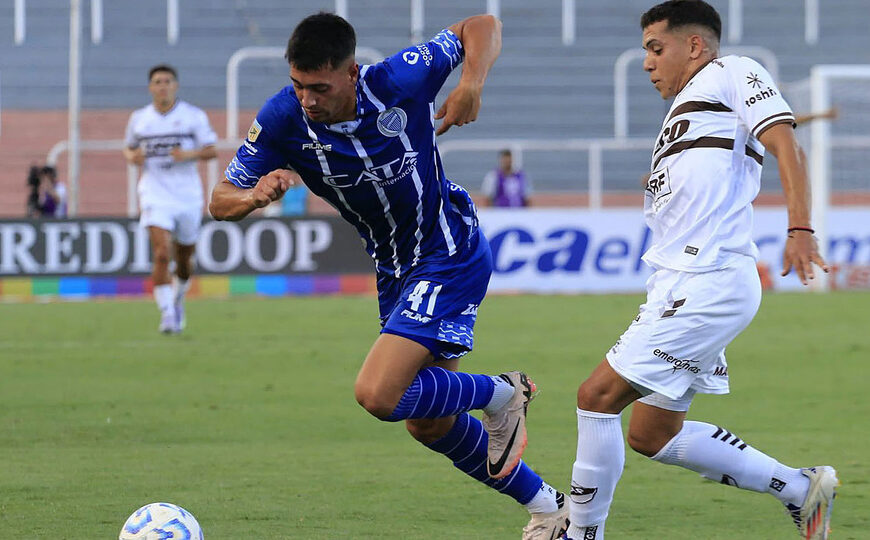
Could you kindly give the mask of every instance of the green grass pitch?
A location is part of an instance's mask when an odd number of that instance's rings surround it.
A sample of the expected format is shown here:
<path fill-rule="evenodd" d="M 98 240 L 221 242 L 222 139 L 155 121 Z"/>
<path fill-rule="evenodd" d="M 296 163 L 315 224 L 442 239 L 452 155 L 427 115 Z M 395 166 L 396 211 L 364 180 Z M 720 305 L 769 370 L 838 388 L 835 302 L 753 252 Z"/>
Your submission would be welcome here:
<path fill-rule="evenodd" d="M 172 501 L 192 511 L 204 528 L 206 539 L 352 538 L 357 539 L 516 539 L 527 519 L 525 511 L 509 499 L 465 477 L 446 460 L 412 441 L 401 425 L 377 422 L 355 403 L 352 389 L 357 370 L 378 330 L 374 298 L 314 298 L 203 300 L 188 302 L 189 328 L 181 337 L 158 335 L 156 307 L 148 301 L 0 305 L 0 538 L 57 539 L 112 539 L 131 512 L 147 502 Z M 698 396 L 688 417 L 726 426 L 747 442 L 793 466 L 836 465 L 843 483 L 834 511 L 834 539 L 867 539 L 870 528 L 870 387 L 870 293 L 855 293 L 766 295 L 756 321 L 728 348 L 732 389 L 730 396 Z M 567 487 L 576 444 L 575 391 L 634 316 L 641 296 L 491 296 L 482 307 L 476 333 L 476 350 L 462 362 L 466 371 L 491 373 L 520 368 L 532 375 L 542 391 L 530 408 L 527 461 L 558 489 Z M 608 539 L 795 539 L 793 527 L 774 498 L 718 485 L 690 472 L 654 463 L 628 450 L 626 466 L 608 522 Z"/>

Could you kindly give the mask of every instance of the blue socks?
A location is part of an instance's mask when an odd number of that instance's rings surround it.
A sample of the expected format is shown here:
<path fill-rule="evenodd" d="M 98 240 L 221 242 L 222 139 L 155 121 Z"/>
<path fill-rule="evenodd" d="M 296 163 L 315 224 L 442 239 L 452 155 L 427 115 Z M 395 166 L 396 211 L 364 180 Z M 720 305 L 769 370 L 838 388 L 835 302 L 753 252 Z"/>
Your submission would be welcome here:
<path fill-rule="evenodd" d="M 519 503 L 524 505 L 531 501 L 541 488 L 543 480 L 530 468 L 522 460 L 511 474 L 504 478 L 496 480 L 489 477 L 486 466 L 488 435 L 478 419 L 466 413 L 458 414 L 453 427 L 444 437 L 427 446 L 434 451 L 443 454 L 451 460 L 455 467 L 488 486 L 515 499 Z"/>
<path fill-rule="evenodd" d="M 495 384 L 490 376 L 454 372 L 438 367 L 428 367 L 419 371 L 410 385 L 406 390 L 395 409 L 385 421 L 398 421 L 407 419 L 438 418 L 456 415 L 470 410 L 484 408 L 492 398 Z"/>

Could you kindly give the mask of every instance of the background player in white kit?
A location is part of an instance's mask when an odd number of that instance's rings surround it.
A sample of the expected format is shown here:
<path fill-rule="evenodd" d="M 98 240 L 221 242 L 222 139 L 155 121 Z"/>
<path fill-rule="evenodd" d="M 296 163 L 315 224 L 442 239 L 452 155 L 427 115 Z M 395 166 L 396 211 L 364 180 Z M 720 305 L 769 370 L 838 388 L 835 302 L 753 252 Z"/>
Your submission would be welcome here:
<path fill-rule="evenodd" d="M 205 112 L 189 103 L 175 99 L 178 88 L 177 72 L 169 65 L 158 65 L 149 70 L 149 90 L 153 99 L 152 103 L 132 113 L 126 131 L 124 155 L 128 162 L 141 166 L 143 171 L 137 187 L 141 214 L 140 224 L 148 228 L 153 258 L 152 276 L 154 288 L 154 296 L 161 313 L 159 330 L 164 333 L 178 333 L 185 327 L 184 306 L 183 302 L 192 270 L 194 250 L 201 223 L 204 199 L 202 185 L 197 168 L 197 161 L 216 158 L 216 135 L 210 126 Z M 173 256 L 175 261 L 175 281 L 170 278 L 169 265 Z"/>
<path fill-rule="evenodd" d="M 774 495 L 785 505 L 805 539 L 826 539 L 837 479 L 833 467 L 793 469 L 758 451 L 722 427 L 684 419 L 695 392 L 723 394 L 729 391 L 724 349 L 749 323 L 759 307 L 761 291 L 756 265 L 757 249 L 752 241 L 752 202 L 760 190 L 761 165 L 765 148 L 776 157 L 788 209 L 788 235 L 784 255 L 784 276 L 794 267 L 803 284 L 813 277 L 813 263 L 828 271 L 812 235 L 805 158 L 793 135 L 794 116 L 768 73 L 754 60 L 735 56 L 717 57 L 722 22 L 714 9 L 701 0 L 673 0 L 651 8 L 641 19 L 646 72 L 663 98 L 675 98 L 655 147 L 645 193 L 645 214 L 654 241 L 643 259 L 656 270 L 647 283 L 648 297 L 634 321 L 578 391 L 578 450 L 573 468 L 570 502 L 570 527 L 565 537 L 576 540 L 598 540 L 604 537 L 604 525 L 625 458 L 619 413 L 634 401 L 627 440 L 633 449 L 659 462 L 684 467 L 723 484 Z"/>

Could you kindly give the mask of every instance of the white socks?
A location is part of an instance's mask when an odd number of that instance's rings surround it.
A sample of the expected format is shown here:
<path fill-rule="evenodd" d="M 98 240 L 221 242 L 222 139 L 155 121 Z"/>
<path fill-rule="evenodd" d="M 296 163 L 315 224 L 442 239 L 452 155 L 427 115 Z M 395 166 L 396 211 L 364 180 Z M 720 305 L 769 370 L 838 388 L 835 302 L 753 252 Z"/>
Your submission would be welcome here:
<path fill-rule="evenodd" d="M 186 293 L 190 287 L 190 279 L 183 280 L 175 276 L 173 280 L 174 292 L 174 304 L 182 303 Z"/>
<path fill-rule="evenodd" d="M 490 415 L 502 408 L 510 401 L 514 394 L 515 388 L 510 383 L 498 376 L 490 376 L 494 383 L 494 388 L 492 397 L 489 403 L 482 409 L 485 413 Z"/>
<path fill-rule="evenodd" d="M 170 311 L 174 311 L 174 307 L 175 293 L 171 284 L 165 284 L 163 285 L 158 285 L 153 287 L 153 295 L 161 313 L 165 313 Z"/>
<path fill-rule="evenodd" d="M 615 488 L 623 470 L 625 459 L 625 450 L 621 424 L 621 415 L 592 412 L 578 409 L 578 443 L 576 459 L 573 466 L 570 496 L 570 516 L 571 524 L 567 534 L 570 538 L 580 540 L 599 540 L 604 538 L 604 522 L 608 514 Z"/>
<path fill-rule="evenodd" d="M 663 447 L 652 459 L 666 464 L 680 466 L 697 472 L 711 480 L 744 489 L 772 494 L 782 502 L 800 506 L 804 501 L 810 482 L 799 470 L 785 466 L 752 447 L 724 428 L 701 422 L 685 421 L 680 432 Z M 578 444 L 576 460 L 573 467 L 570 497 L 570 524 L 567 536 L 574 540 L 603 540 L 605 523 L 616 485 L 622 473 L 625 457 L 620 415 L 597 413 L 577 409 L 578 421 Z"/>
<path fill-rule="evenodd" d="M 667 464 L 677 465 L 697 472 L 711 480 L 748 490 L 770 493 L 785 503 L 801 505 L 810 481 L 796 469 L 786 467 L 742 441 L 739 437 L 720 427 L 702 422 L 685 421 L 682 430 L 651 459 Z"/>
<path fill-rule="evenodd" d="M 531 513 L 549 513 L 557 511 L 560 507 L 557 498 L 557 491 L 545 482 L 543 482 L 541 487 L 532 499 L 523 506 Z"/>

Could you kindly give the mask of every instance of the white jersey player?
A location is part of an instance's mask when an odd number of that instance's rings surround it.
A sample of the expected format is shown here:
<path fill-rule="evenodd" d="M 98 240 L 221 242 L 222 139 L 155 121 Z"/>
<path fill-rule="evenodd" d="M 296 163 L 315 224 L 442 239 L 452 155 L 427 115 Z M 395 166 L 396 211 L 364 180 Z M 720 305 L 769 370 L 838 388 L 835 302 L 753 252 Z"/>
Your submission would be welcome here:
<path fill-rule="evenodd" d="M 181 331 L 185 324 L 183 299 L 189 285 L 194 250 L 200 227 L 203 209 L 203 188 L 197 169 L 197 161 L 215 158 L 216 133 L 211 129 L 205 112 L 188 103 L 176 99 L 178 84 L 175 68 L 165 65 L 157 65 L 149 71 L 149 90 L 153 99 L 152 103 L 132 113 L 126 131 L 124 155 L 128 162 L 141 166 L 143 171 L 138 186 L 141 225 L 148 228 L 153 257 L 152 277 L 154 286 L 154 296 L 161 313 L 159 330 L 164 333 L 175 333 Z M 170 277 L 169 263 L 173 255 L 176 264 L 174 285 Z"/>
<path fill-rule="evenodd" d="M 752 202 L 758 193 L 765 149 L 776 156 L 787 203 L 789 221 L 783 275 L 794 266 L 803 284 L 813 277 L 812 263 L 828 270 L 817 249 L 810 222 L 809 191 L 804 156 L 793 134 L 794 116 L 770 76 L 756 61 L 736 56 L 717 57 L 722 23 L 716 11 L 702 0 L 672 0 L 651 8 L 641 19 L 646 72 L 663 98 L 675 98 L 655 145 L 645 193 L 645 216 L 654 238 L 643 259 L 656 270 L 647 282 L 648 296 L 637 317 L 578 391 L 578 447 L 572 474 L 569 539 L 601 540 L 613 493 L 625 463 L 620 411 L 635 401 L 627 440 L 633 449 L 657 461 L 684 467 L 723 484 L 774 495 L 785 505 L 805 539 L 826 539 L 837 478 L 832 467 L 791 468 L 760 452 L 723 427 L 684 419 L 695 392 L 721 394 L 729 392 L 725 347 L 750 323 L 760 305 L 761 289 L 756 267 L 757 249 L 752 240 Z"/>

